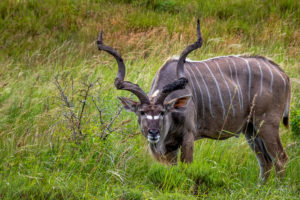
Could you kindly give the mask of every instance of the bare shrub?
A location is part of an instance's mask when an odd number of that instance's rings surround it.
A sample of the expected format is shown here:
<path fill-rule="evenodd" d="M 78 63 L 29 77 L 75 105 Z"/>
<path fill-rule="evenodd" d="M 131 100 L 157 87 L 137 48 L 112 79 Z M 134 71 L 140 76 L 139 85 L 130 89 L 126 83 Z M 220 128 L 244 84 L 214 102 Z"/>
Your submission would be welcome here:
<path fill-rule="evenodd" d="M 104 108 L 104 103 L 101 94 L 101 85 L 100 78 L 98 78 L 94 81 L 90 81 L 87 76 L 82 82 L 81 80 L 79 84 L 75 84 L 73 77 L 62 76 L 56 75 L 54 83 L 58 91 L 57 99 L 59 99 L 59 103 L 62 113 L 63 118 L 66 120 L 67 125 L 71 132 L 72 139 L 78 144 L 86 135 L 86 133 L 83 133 L 83 124 L 88 124 L 88 118 L 86 113 L 86 109 L 88 105 L 92 105 L 96 108 L 99 122 L 98 130 L 96 135 L 104 140 L 113 132 L 118 130 L 120 126 L 113 127 L 114 123 L 121 113 L 122 109 L 121 105 L 119 105 L 116 111 L 110 116 L 108 120 L 103 117 L 109 114 L 104 113 L 107 109 Z M 97 84 L 97 92 L 96 94 L 92 91 Z M 126 120 L 121 122 L 121 125 L 128 123 L 130 121 Z"/>

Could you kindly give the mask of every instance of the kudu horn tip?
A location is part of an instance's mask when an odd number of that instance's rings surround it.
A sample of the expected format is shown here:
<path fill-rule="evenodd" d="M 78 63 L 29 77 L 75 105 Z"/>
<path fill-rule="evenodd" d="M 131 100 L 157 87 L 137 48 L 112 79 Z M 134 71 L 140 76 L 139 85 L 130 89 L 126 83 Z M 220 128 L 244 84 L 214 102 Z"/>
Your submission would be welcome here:
<path fill-rule="evenodd" d="M 100 32 L 97 42 L 97 44 L 103 44 L 102 39 L 103 31 L 101 28 Z M 99 48 L 99 50 L 100 50 L 100 49 Z"/>
<path fill-rule="evenodd" d="M 198 45 L 202 46 L 202 38 L 200 28 L 200 20 L 198 17 L 197 22 L 197 42 L 201 43 Z"/>

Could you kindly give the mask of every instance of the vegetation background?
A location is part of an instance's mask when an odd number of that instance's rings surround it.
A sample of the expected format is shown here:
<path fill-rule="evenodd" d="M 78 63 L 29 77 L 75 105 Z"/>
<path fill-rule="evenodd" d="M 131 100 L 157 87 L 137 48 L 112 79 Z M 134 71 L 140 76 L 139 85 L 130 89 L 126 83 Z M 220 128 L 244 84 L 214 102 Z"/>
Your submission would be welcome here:
<path fill-rule="evenodd" d="M 288 0 L 209 0 L 188 1 L 170 0 L 89 0 L 53 0 L 49 1 L 27 0 L 0 0 L 0 199 L 202 199 L 300 199 L 300 187 L 300 60 L 300 1 Z M 196 17 L 201 17 L 201 28 L 204 40 L 204 46 L 191 54 L 189 58 L 199 60 L 221 55 L 234 54 L 257 54 L 269 57 L 281 66 L 291 78 L 293 96 L 291 108 L 291 130 L 280 129 L 281 137 L 289 157 L 285 179 L 278 181 L 273 172 L 268 182 L 261 186 L 258 181 L 259 167 L 255 157 L 242 136 L 224 141 L 202 140 L 195 143 L 195 160 L 191 165 L 165 166 L 156 162 L 148 153 L 146 140 L 141 135 L 134 115 L 120 110 L 117 96 L 130 96 L 127 92 L 116 91 L 113 82 L 117 69 L 116 61 L 106 53 L 98 51 L 95 43 L 100 29 L 104 30 L 104 42 L 116 48 L 123 56 L 127 69 L 126 79 L 136 83 L 148 91 L 155 73 L 168 57 L 181 52 L 186 46 L 195 40 Z"/>

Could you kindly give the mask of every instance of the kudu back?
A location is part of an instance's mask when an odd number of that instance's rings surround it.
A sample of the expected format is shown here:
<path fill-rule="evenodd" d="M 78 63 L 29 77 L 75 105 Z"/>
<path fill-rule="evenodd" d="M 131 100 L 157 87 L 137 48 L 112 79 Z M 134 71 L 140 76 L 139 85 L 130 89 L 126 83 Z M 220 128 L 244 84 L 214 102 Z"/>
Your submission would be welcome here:
<path fill-rule="evenodd" d="M 262 56 L 223 56 L 200 61 L 192 61 L 187 59 L 187 55 L 194 50 L 202 46 L 199 19 L 197 25 L 197 41 L 186 48 L 181 54 L 179 58 L 169 58 L 156 74 L 148 96 L 138 85 L 124 80 L 125 74 L 125 67 L 122 57 L 111 47 L 104 45 L 102 41 L 102 30 L 97 42 L 99 50 L 103 50 L 114 56 L 118 64 L 118 72 L 114 82 L 117 89 L 130 91 L 138 97 L 139 102 L 123 97 L 118 97 L 126 110 L 136 113 L 142 133 L 148 139 L 151 153 L 160 162 L 171 164 L 177 164 L 178 150 L 181 149 L 181 161 L 189 163 L 193 161 L 193 149 L 194 141 L 203 138 L 222 140 L 244 133 L 246 139 L 256 156 L 260 166 L 260 178 L 264 180 L 268 179 L 273 163 L 278 176 L 283 174 L 288 157 L 282 145 L 279 135 L 279 127 L 281 119 L 287 128 L 289 121 L 290 83 L 289 78 L 286 74 L 276 63 Z"/>

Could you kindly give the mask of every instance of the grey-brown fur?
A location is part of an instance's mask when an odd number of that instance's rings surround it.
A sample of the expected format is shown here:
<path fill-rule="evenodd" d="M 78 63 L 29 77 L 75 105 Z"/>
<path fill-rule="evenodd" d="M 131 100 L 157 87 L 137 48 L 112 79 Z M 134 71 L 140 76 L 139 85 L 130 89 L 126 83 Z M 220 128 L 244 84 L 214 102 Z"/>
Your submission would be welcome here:
<path fill-rule="evenodd" d="M 270 60 L 260 56 L 227 56 L 223 57 L 218 57 L 204 61 L 194 62 L 187 61 L 184 66 L 186 77 L 189 83 L 185 89 L 174 92 L 165 99 L 167 101 L 182 95 L 192 94 L 192 99 L 183 115 L 179 116 L 175 113 L 171 113 L 168 120 L 171 124 L 169 129 L 164 131 L 165 136 L 155 145 L 151 144 L 151 149 L 158 160 L 162 160 L 175 162 L 178 148 L 182 147 L 182 161 L 192 162 L 193 155 L 193 141 L 202 138 L 221 139 L 226 139 L 243 132 L 251 147 L 255 152 L 261 166 L 261 178 L 267 178 L 273 161 L 278 172 L 282 171 L 287 160 L 287 156 L 282 146 L 279 136 L 279 125 L 286 108 L 290 100 L 290 89 L 289 78 L 279 66 Z M 169 59 L 161 68 L 155 78 L 149 96 L 150 98 L 156 90 L 161 90 L 164 85 L 176 80 L 176 59 Z M 219 93 L 214 79 L 205 64 L 208 66 L 219 84 L 220 92 Z M 249 61 L 249 65 L 251 72 L 251 84 L 249 88 L 249 71 L 245 60 Z M 220 93 L 223 100 L 225 111 L 225 118 L 220 98 Z M 206 82 L 210 96 L 210 103 L 207 91 L 203 83 Z M 272 79 L 270 69 L 273 74 L 273 81 L 271 84 Z M 224 80 L 224 77 L 227 82 L 230 92 Z M 261 64 L 261 71 L 257 65 Z M 241 91 L 237 83 L 239 81 Z M 212 112 L 210 109 L 209 103 L 211 104 Z M 219 69 L 222 70 L 223 78 Z M 285 86 L 282 77 L 285 79 Z M 263 79 L 261 83 L 261 75 Z"/>

